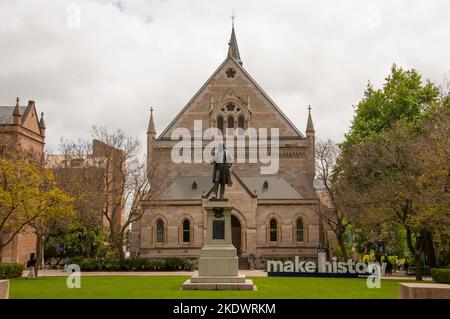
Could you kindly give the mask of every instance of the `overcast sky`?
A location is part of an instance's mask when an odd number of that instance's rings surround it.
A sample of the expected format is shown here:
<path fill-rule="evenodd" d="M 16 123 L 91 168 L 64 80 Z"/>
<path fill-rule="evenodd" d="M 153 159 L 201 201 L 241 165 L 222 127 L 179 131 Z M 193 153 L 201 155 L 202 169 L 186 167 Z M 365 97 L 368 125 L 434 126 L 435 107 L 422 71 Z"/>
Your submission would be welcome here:
<path fill-rule="evenodd" d="M 393 63 L 405 68 L 416 68 L 425 78 L 439 84 L 450 74 L 450 1 L 360 1 L 269 1 L 113 0 L 0 0 L 0 105 L 13 105 L 16 97 L 20 97 L 24 106 L 27 100 L 35 100 L 39 112 L 44 111 L 47 128 L 47 151 L 57 151 L 59 138 L 89 138 L 92 124 L 122 129 L 129 135 L 145 138 L 150 106 L 154 106 L 157 131 L 162 131 L 225 58 L 231 29 L 231 14 L 234 9 L 236 34 L 244 67 L 301 131 L 305 130 L 308 103 L 312 108 L 317 136 L 341 141 L 353 117 L 353 105 L 359 102 L 369 79 L 376 87 L 381 86 Z"/>

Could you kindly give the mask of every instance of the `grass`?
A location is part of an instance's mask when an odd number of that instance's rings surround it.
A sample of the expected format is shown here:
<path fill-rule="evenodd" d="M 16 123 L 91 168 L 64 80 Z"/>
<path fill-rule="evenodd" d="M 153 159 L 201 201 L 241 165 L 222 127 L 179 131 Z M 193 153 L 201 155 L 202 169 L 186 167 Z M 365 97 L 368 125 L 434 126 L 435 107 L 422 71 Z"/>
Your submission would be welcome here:
<path fill-rule="evenodd" d="M 399 280 L 382 280 L 380 289 L 371 289 L 367 288 L 365 279 L 332 278 L 303 278 L 299 277 L 293 278 L 255 277 L 251 278 L 257 287 L 258 291 L 180 291 L 181 284 L 189 277 L 181 276 L 86 276 L 81 278 L 81 289 L 69 289 L 66 285 L 66 277 L 42 277 L 35 279 L 27 280 L 23 278 L 11 280 L 10 299 L 74 299 L 125 299 L 129 298 L 138 299 L 164 299 L 168 298 L 179 299 L 204 298 L 235 298 L 250 299 L 259 298 L 276 299 L 280 298 L 291 299 L 309 299 L 313 298 L 336 299 L 344 298 L 348 299 L 369 298 L 375 298 L 394 299 L 399 297 Z"/>

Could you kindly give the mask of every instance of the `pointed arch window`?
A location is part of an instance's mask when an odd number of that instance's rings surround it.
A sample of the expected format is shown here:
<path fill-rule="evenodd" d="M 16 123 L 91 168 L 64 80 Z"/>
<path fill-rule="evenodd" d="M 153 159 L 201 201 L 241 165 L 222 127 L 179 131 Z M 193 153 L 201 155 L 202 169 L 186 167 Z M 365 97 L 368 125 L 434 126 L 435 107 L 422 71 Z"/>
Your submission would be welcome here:
<path fill-rule="evenodd" d="M 296 241 L 300 242 L 304 241 L 304 224 L 302 218 L 298 218 L 296 224 Z"/>
<path fill-rule="evenodd" d="M 190 223 L 188 219 L 185 219 L 182 226 L 182 233 L 183 243 L 189 243 L 190 241 Z"/>
<path fill-rule="evenodd" d="M 234 124 L 234 120 L 233 116 L 229 116 L 227 122 L 227 129 L 228 127 L 227 133 L 228 135 L 232 135 L 233 134 Z"/>
<path fill-rule="evenodd" d="M 165 231 L 164 222 L 162 219 L 158 219 L 156 226 L 156 241 L 159 243 L 163 243 L 164 241 L 164 233 Z"/>
<path fill-rule="evenodd" d="M 277 222 L 275 218 L 273 218 L 270 220 L 269 227 L 269 238 L 270 242 L 276 242 L 278 238 L 278 235 Z"/>
<path fill-rule="evenodd" d="M 217 118 L 217 127 L 220 131 L 221 134 L 223 134 L 224 124 L 224 120 L 223 116 L 219 115 Z"/>
<path fill-rule="evenodd" d="M 245 120 L 243 115 L 240 115 L 238 119 L 238 124 L 239 134 L 241 134 L 242 135 L 245 129 Z"/>

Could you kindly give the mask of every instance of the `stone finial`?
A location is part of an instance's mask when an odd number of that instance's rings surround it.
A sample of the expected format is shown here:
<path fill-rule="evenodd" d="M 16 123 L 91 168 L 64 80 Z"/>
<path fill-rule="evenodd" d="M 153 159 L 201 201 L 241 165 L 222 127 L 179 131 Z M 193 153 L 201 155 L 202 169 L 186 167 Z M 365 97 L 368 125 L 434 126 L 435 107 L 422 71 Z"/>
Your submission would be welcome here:
<path fill-rule="evenodd" d="M 41 115 L 39 123 L 39 127 L 42 129 L 46 129 L 44 118 L 44 114 L 45 113 L 41 112 Z"/>
<path fill-rule="evenodd" d="M 16 103 L 13 114 L 14 117 L 20 117 L 21 115 L 19 105 L 19 97 L 16 98 Z"/>

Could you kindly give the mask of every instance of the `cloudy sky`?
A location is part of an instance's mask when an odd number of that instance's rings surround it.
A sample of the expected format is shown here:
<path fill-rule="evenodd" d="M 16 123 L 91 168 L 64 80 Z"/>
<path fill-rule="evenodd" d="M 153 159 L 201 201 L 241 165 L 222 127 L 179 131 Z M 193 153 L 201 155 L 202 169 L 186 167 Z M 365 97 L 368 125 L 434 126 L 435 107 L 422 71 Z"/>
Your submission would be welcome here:
<path fill-rule="evenodd" d="M 450 4 L 449 0 L 423 1 L 400 0 L 394 1 L 314 1 L 148 0 L 0 0 L 0 105 L 13 105 L 17 95 L 25 105 L 27 100 L 35 100 L 39 112 L 44 111 L 47 125 L 47 151 L 57 151 L 59 138 L 89 138 L 92 124 L 122 129 L 129 135 L 145 138 L 150 105 L 154 107 L 157 130 L 161 132 L 225 58 L 231 29 L 231 12 L 235 13 L 236 32 L 242 60 L 246 69 L 297 126 L 303 132 L 305 128 L 308 103 L 312 106 L 316 132 L 320 138 L 332 138 L 340 142 L 348 129 L 353 113 L 353 107 L 361 98 L 368 79 L 379 88 L 393 63 L 406 68 L 417 68 L 423 77 L 439 84 L 450 75 Z"/>

